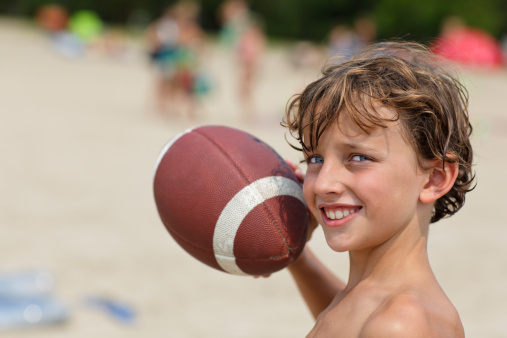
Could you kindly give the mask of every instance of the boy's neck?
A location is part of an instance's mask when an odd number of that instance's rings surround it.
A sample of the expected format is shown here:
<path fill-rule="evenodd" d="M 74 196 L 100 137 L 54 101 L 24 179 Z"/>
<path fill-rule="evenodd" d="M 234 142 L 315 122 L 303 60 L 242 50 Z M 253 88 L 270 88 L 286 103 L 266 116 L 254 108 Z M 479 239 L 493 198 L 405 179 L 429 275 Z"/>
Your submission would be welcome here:
<path fill-rule="evenodd" d="M 380 285 L 395 286 L 392 284 L 399 281 L 402 283 L 408 279 L 428 275 L 428 269 L 430 272 L 429 276 L 433 276 L 429 262 L 427 251 L 427 233 L 423 236 L 406 236 L 406 233 L 401 233 L 398 237 L 392 238 L 379 246 L 363 250 L 349 252 L 350 266 L 349 279 L 345 291 L 350 290 L 359 284 L 366 281 Z"/>

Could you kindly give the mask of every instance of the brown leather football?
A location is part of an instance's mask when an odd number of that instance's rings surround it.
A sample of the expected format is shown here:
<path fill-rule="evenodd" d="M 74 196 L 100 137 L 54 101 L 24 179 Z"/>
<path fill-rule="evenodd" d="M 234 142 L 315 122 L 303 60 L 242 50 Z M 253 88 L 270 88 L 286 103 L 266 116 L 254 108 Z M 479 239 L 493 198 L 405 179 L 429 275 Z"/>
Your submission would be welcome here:
<path fill-rule="evenodd" d="M 154 196 L 160 218 L 168 231 L 179 245 L 198 260 L 216 269 L 237 275 L 266 275 L 284 268 L 297 258 L 302 251 L 306 242 L 308 219 L 307 208 L 303 198 L 302 187 L 289 165 L 269 146 L 257 138 L 243 131 L 224 126 L 202 126 L 187 130 L 173 138 L 163 149 L 156 164 L 154 182 Z"/>

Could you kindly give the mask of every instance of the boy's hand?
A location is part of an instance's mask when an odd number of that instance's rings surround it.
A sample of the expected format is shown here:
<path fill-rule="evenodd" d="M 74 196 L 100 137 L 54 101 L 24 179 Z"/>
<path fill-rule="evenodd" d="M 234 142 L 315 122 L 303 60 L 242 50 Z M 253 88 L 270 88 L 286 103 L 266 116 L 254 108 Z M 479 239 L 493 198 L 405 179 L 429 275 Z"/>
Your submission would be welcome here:
<path fill-rule="evenodd" d="M 305 177 L 299 166 L 289 159 L 286 159 L 286 161 L 292 169 L 294 173 L 301 183 L 303 183 L 305 178 Z M 308 209 L 309 217 L 309 224 L 307 240 L 308 241 L 310 240 L 314 230 L 318 227 L 318 223 L 316 219 L 310 211 Z"/>

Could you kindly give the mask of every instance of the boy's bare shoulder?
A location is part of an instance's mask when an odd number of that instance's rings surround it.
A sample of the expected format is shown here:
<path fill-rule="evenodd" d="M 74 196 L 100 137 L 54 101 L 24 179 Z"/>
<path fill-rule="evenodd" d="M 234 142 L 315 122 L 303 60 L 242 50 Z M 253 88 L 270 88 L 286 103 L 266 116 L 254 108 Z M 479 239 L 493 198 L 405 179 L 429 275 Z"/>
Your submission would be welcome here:
<path fill-rule="evenodd" d="M 389 337 L 393 338 L 400 337 L 465 337 L 459 316 L 452 305 L 450 309 L 443 309 L 424 302 L 421 298 L 414 294 L 409 293 L 405 293 L 394 296 L 374 312 L 370 316 L 364 324 L 359 337 L 363 338 L 374 337 Z"/>
<path fill-rule="evenodd" d="M 360 337 L 427 337 L 431 336 L 429 329 L 429 317 L 426 310 L 417 297 L 407 294 L 395 296 L 374 312 L 365 323 L 361 331 Z"/>

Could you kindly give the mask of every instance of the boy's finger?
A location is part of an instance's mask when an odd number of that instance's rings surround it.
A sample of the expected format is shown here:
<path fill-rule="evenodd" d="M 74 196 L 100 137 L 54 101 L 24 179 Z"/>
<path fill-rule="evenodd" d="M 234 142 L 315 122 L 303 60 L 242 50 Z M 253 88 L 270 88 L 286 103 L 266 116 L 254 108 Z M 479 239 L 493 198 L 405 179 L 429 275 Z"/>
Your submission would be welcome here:
<path fill-rule="evenodd" d="M 297 166 L 292 160 L 288 159 L 285 160 L 293 170 L 296 168 L 297 168 Z"/>
<path fill-rule="evenodd" d="M 294 172 L 296 176 L 300 181 L 302 184 L 304 180 L 304 175 L 300 169 L 299 168 L 294 171 Z"/>
<path fill-rule="evenodd" d="M 290 159 L 286 159 L 286 161 L 291 168 L 294 172 L 297 178 L 302 182 L 304 181 L 304 175 L 298 165 L 291 160 Z"/>

